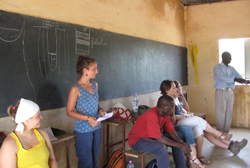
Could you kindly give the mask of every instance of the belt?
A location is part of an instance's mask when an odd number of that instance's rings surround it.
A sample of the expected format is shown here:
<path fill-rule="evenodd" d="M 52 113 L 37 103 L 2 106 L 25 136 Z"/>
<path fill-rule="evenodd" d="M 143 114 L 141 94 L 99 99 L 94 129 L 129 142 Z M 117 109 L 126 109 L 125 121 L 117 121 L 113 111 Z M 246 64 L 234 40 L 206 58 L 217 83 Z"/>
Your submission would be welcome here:
<path fill-rule="evenodd" d="M 232 91 L 232 89 L 230 88 L 223 88 L 221 89 L 217 89 L 219 90 L 226 91 L 230 91 L 228 90 Z"/>

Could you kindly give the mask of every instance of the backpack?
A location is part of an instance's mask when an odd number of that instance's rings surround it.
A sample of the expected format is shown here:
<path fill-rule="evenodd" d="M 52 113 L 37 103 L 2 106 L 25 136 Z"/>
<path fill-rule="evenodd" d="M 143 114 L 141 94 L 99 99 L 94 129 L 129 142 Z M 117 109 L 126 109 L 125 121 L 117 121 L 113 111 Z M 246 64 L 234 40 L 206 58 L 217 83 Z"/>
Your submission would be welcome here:
<path fill-rule="evenodd" d="M 157 164 L 157 160 L 155 159 L 151 160 L 147 165 L 146 168 L 158 168 Z"/>
<path fill-rule="evenodd" d="M 138 108 L 138 114 L 140 115 L 147 111 L 147 110 L 151 108 L 146 105 L 140 105 Z"/>
<path fill-rule="evenodd" d="M 117 149 L 119 150 L 115 150 L 109 158 L 107 162 L 104 166 L 103 168 L 121 168 L 123 167 L 124 157 L 123 159 L 123 154 L 121 149 Z"/>

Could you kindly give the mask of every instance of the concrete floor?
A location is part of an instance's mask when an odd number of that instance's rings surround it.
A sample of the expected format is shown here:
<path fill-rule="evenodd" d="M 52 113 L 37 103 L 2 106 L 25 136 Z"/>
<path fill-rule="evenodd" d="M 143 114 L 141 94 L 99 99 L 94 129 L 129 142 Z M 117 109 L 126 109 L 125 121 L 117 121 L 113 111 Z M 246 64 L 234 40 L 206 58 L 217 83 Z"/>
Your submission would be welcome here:
<path fill-rule="evenodd" d="M 243 148 L 237 156 L 235 156 L 228 150 L 223 149 L 215 146 L 208 141 L 208 140 L 204 139 L 203 151 L 203 155 L 212 161 L 212 165 L 207 165 L 206 168 L 250 168 L 250 128 L 232 128 L 230 132 L 231 133 L 233 134 L 233 140 L 237 140 L 239 141 L 244 138 L 248 139 L 249 142 L 245 148 Z M 137 159 L 128 157 L 127 160 L 132 160 L 135 166 L 135 168 L 141 168 L 141 166 L 140 159 Z M 155 158 L 155 156 L 150 154 L 145 156 L 145 166 L 146 166 L 148 162 Z M 170 157 L 171 162 L 170 164 L 171 168 L 172 168 L 176 167 L 173 161 L 172 155 L 168 156 Z"/>

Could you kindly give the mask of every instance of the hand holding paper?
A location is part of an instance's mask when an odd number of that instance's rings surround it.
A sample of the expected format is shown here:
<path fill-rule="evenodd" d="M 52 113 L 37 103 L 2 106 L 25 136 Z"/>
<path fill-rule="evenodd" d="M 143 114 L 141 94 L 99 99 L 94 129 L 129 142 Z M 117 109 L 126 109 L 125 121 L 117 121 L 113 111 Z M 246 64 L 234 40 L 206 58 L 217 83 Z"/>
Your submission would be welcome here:
<path fill-rule="evenodd" d="M 102 117 L 98 118 L 97 121 L 100 122 L 107 119 L 112 117 L 113 116 L 113 112 L 109 113 L 107 113 Z"/>

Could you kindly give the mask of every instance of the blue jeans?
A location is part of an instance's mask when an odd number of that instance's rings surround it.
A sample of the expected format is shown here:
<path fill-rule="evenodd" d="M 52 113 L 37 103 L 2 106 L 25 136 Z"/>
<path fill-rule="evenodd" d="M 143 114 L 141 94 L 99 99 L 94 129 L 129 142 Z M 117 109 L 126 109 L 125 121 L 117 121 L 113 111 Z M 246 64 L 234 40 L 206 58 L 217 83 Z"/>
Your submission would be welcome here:
<path fill-rule="evenodd" d="M 80 133 L 75 131 L 73 132 L 77 135 L 75 141 L 75 147 L 77 156 L 79 160 L 78 163 L 78 168 L 97 168 L 98 166 L 97 164 L 100 153 L 101 145 L 102 134 L 101 129 L 99 129 L 94 131 L 85 133 Z"/>
<path fill-rule="evenodd" d="M 186 143 L 190 145 L 195 145 L 195 141 L 193 135 L 193 133 L 191 127 L 183 125 L 178 125 L 180 126 L 175 125 L 175 128 L 176 132 L 180 139 L 181 139 Z"/>
<path fill-rule="evenodd" d="M 158 168 L 170 168 L 168 152 L 167 148 L 168 146 L 162 143 L 160 143 L 154 140 L 146 138 L 142 139 L 141 139 L 136 142 L 135 145 L 132 145 L 132 149 L 153 154 L 157 155 L 156 156 L 157 164 Z M 178 148 L 176 147 L 172 147 L 173 154 L 175 165 L 176 163 L 176 168 L 186 168 L 186 165 L 183 152 Z"/>

